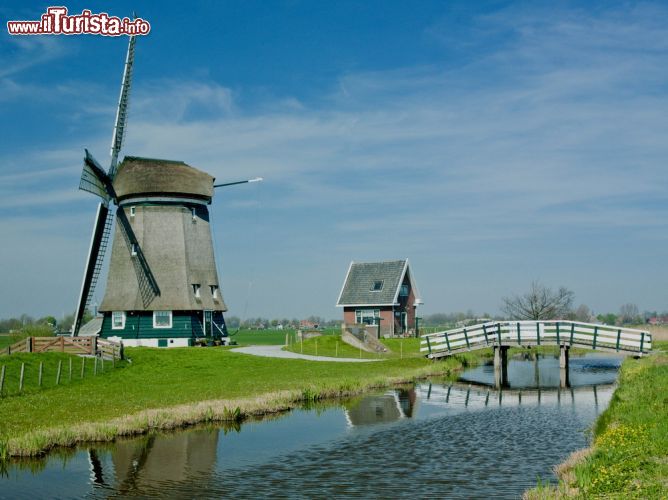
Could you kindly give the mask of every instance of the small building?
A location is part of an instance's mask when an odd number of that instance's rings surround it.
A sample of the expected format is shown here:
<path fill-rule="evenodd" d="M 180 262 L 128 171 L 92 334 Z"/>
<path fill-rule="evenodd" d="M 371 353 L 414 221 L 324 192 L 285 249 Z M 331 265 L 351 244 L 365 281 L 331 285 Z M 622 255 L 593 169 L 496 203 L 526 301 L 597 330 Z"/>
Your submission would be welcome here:
<path fill-rule="evenodd" d="M 408 259 L 391 261 L 366 263 L 351 262 L 337 302 L 337 307 L 343 307 L 344 325 L 376 325 L 380 319 L 381 335 L 385 337 L 404 335 L 414 331 L 416 309 L 422 302 Z"/>

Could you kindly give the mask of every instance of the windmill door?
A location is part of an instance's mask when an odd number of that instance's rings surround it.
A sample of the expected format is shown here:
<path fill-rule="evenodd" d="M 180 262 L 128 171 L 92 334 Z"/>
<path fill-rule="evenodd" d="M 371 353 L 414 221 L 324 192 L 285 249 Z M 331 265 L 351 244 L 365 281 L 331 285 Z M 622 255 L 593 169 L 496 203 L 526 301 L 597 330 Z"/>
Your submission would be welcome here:
<path fill-rule="evenodd" d="M 203 324 L 204 336 L 212 336 L 212 311 L 210 310 L 204 310 L 203 313 Z"/>

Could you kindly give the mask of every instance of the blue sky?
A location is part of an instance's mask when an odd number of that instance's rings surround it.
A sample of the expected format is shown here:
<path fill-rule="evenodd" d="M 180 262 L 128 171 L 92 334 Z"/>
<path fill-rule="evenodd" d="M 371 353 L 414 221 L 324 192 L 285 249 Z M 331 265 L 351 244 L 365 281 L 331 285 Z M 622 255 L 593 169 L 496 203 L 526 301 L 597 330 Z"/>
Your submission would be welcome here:
<path fill-rule="evenodd" d="M 668 168 L 668 6 L 660 3 L 600 2 L 293 2 L 208 1 L 184 8 L 183 2 L 67 2 L 71 14 L 85 8 L 123 17 L 134 10 L 152 25 L 151 35 L 138 39 L 128 129 L 123 154 L 179 159 L 215 175 L 220 182 L 263 175 L 265 183 L 218 190 L 211 209 L 223 291 L 231 313 L 238 316 L 301 317 L 313 314 L 334 318 L 340 314 L 334 305 L 349 262 L 409 258 L 425 302 L 423 313 L 462 310 L 498 313 L 501 297 L 524 291 L 534 279 L 553 287 L 566 286 L 596 312 L 613 311 L 629 301 L 644 309 L 668 310 Z M 77 190 L 84 146 L 100 160 L 107 159 L 127 39 L 92 36 L 10 37 L 5 31 L 0 37 L 0 317 L 69 313 L 75 307 L 97 199 Z M 38 19 L 49 3 L 5 2 L 0 9 L 1 20 Z"/>

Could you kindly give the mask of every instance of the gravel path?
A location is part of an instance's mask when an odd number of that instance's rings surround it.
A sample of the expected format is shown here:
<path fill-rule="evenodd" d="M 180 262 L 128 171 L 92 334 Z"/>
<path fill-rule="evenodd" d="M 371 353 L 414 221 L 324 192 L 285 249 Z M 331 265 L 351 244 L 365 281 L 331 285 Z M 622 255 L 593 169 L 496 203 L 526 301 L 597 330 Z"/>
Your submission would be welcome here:
<path fill-rule="evenodd" d="M 271 345 L 261 346 L 251 346 L 232 349 L 231 352 L 234 352 L 258 356 L 278 358 L 297 359 L 303 359 L 313 361 L 336 362 L 370 362 L 383 361 L 378 359 L 341 358 L 325 357 L 300 354 L 282 350 L 283 346 L 279 345 Z"/>

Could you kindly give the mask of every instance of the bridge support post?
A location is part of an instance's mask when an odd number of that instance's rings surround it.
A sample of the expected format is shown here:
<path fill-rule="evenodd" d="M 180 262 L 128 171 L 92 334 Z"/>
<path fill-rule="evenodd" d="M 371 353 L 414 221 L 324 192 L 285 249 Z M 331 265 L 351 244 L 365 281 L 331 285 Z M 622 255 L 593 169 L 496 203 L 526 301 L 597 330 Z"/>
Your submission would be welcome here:
<path fill-rule="evenodd" d="M 560 376 L 560 387 L 565 388 L 570 387 L 569 376 L 569 346 L 561 345 L 560 348 L 560 356 L 559 360 Z"/>
<path fill-rule="evenodd" d="M 507 352 L 509 348 L 508 346 L 494 346 L 494 364 L 495 386 L 499 388 L 508 386 L 507 361 Z"/>

